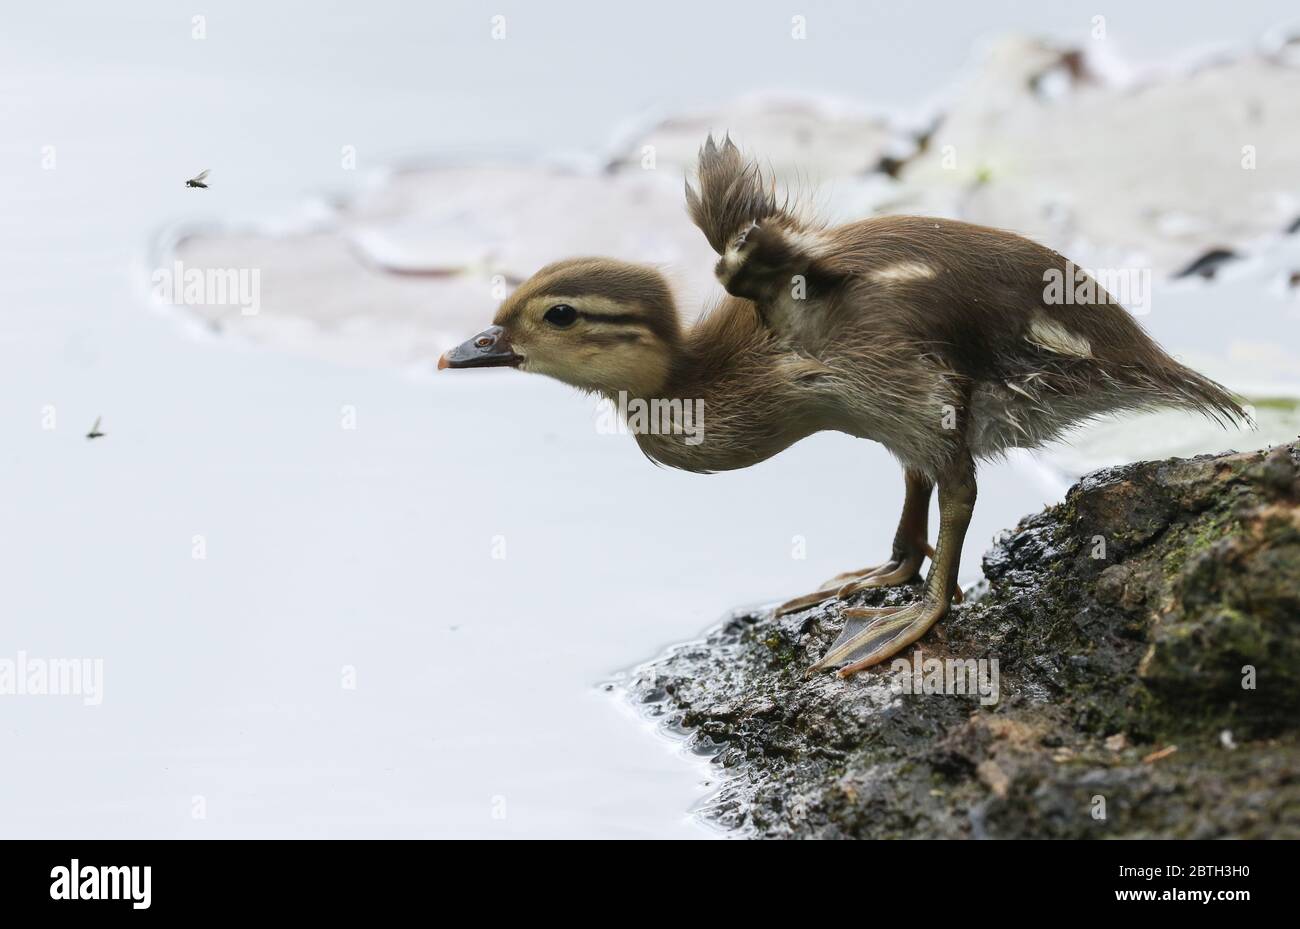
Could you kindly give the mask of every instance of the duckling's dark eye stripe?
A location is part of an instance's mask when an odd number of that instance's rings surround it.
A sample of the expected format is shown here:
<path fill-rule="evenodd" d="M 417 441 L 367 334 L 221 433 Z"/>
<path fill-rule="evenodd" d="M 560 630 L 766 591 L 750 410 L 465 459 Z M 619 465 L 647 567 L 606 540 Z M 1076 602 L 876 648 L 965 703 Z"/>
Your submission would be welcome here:
<path fill-rule="evenodd" d="M 606 332 L 595 331 L 585 333 L 583 337 L 584 341 L 590 344 L 601 345 L 609 345 L 629 343 L 635 343 L 641 341 L 641 334 L 634 332 Z"/>
<path fill-rule="evenodd" d="M 616 325 L 632 325 L 644 327 L 648 325 L 644 318 L 635 314 L 624 313 L 620 314 L 610 314 L 594 313 L 587 311 L 579 311 L 578 316 L 592 321 Z"/>

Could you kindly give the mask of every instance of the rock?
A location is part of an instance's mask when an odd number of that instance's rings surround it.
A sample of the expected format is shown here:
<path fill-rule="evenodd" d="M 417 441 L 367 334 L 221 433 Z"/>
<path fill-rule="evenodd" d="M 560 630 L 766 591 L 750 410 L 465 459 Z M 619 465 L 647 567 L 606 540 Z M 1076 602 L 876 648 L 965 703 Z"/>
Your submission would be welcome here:
<path fill-rule="evenodd" d="M 1300 446 L 1293 444 L 1266 451 L 1137 463 L 1088 474 L 1056 505 L 1025 519 L 984 557 L 986 584 L 921 641 L 916 652 L 847 680 L 803 673 L 824 651 L 842 623 L 834 603 L 777 620 L 767 611 L 737 614 L 697 642 L 676 648 L 630 675 L 629 690 L 726 772 L 720 791 L 702 814 L 722 825 L 762 837 L 1300 837 L 1300 544 Z M 916 684 L 932 679 L 926 668 L 975 667 L 986 661 L 988 691 L 959 693 L 939 673 L 936 691 Z M 861 593 L 854 602 L 878 605 L 907 601 L 914 587 Z"/>

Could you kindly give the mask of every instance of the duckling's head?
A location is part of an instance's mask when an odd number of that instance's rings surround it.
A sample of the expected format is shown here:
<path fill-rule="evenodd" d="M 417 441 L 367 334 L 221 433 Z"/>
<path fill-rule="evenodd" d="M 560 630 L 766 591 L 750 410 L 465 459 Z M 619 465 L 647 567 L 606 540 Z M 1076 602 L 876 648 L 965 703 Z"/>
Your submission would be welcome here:
<path fill-rule="evenodd" d="M 635 396 L 651 396 L 664 386 L 683 339 L 671 291 L 662 275 L 652 268 L 604 258 L 577 258 L 547 265 L 522 284 L 502 303 L 491 328 L 441 356 L 438 368 L 509 366 L 544 374 L 584 390 L 605 393 L 627 392 Z"/>

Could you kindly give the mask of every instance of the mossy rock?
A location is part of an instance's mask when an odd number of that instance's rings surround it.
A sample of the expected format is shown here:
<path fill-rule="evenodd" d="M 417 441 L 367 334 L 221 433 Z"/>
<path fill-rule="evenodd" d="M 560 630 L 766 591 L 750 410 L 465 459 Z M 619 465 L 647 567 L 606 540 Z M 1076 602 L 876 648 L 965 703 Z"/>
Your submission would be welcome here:
<path fill-rule="evenodd" d="M 631 693 L 671 726 L 707 738 L 694 747 L 714 754 L 728 776 L 704 816 L 751 834 L 776 837 L 1300 837 L 1300 569 L 1300 449 L 1294 444 L 1266 451 L 1140 463 L 1091 473 L 1071 489 L 1062 503 L 1026 518 L 984 557 L 986 585 L 919 643 L 926 657 L 997 660 L 999 700 L 987 705 L 974 694 L 900 693 L 889 663 L 845 681 L 803 672 L 823 652 L 842 624 L 835 603 L 777 620 L 769 612 L 737 615 L 701 640 L 675 650 L 632 674 Z M 860 594 L 854 604 L 906 603 L 917 591 L 907 587 Z"/>

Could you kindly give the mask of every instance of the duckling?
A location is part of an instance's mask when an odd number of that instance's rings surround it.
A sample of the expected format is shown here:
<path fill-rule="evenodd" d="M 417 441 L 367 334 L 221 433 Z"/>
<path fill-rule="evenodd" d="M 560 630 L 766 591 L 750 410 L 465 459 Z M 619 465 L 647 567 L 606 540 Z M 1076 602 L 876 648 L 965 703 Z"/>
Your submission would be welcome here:
<path fill-rule="evenodd" d="M 1169 357 L 1106 291 L 1093 284 L 1063 302 L 1045 282 L 1060 274 L 1068 286 L 1083 275 L 1059 253 L 1015 234 L 951 219 L 885 215 L 833 227 L 815 221 L 776 189 L 728 137 L 719 146 L 710 135 L 700 152 L 696 185 L 686 184 L 687 211 L 719 256 L 715 272 L 728 295 L 691 326 L 682 325 L 666 279 L 655 268 L 604 258 L 572 258 L 545 265 L 504 300 L 490 328 L 440 357 L 438 368 L 506 366 L 543 374 L 619 403 L 619 410 L 657 402 L 662 415 L 632 432 L 643 453 L 660 464 L 701 473 L 747 468 L 820 431 L 833 430 L 882 443 L 902 465 L 905 490 L 902 512 L 889 557 L 877 565 L 846 573 L 777 609 L 785 614 L 872 588 L 912 582 L 928 557 L 931 564 L 918 600 L 902 607 L 844 608 L 844 630 L 809 672 L 836 668 L 843 678 L 886 659 L 920 639 L 960 596 L 957 571 L 977 493 L 976 464 L 1016 448 L 1035 448 L 1102 414 L 1167 406 L 1194 409 L 1220 421 L 1248 421 L 1243 409 L 1224 388 Z M 936 545 L 928 543 L 928 511 L 937 486 L 940 518 Z M 682 429 L 685 410 L 702 409 L 701 429 Z"/>

